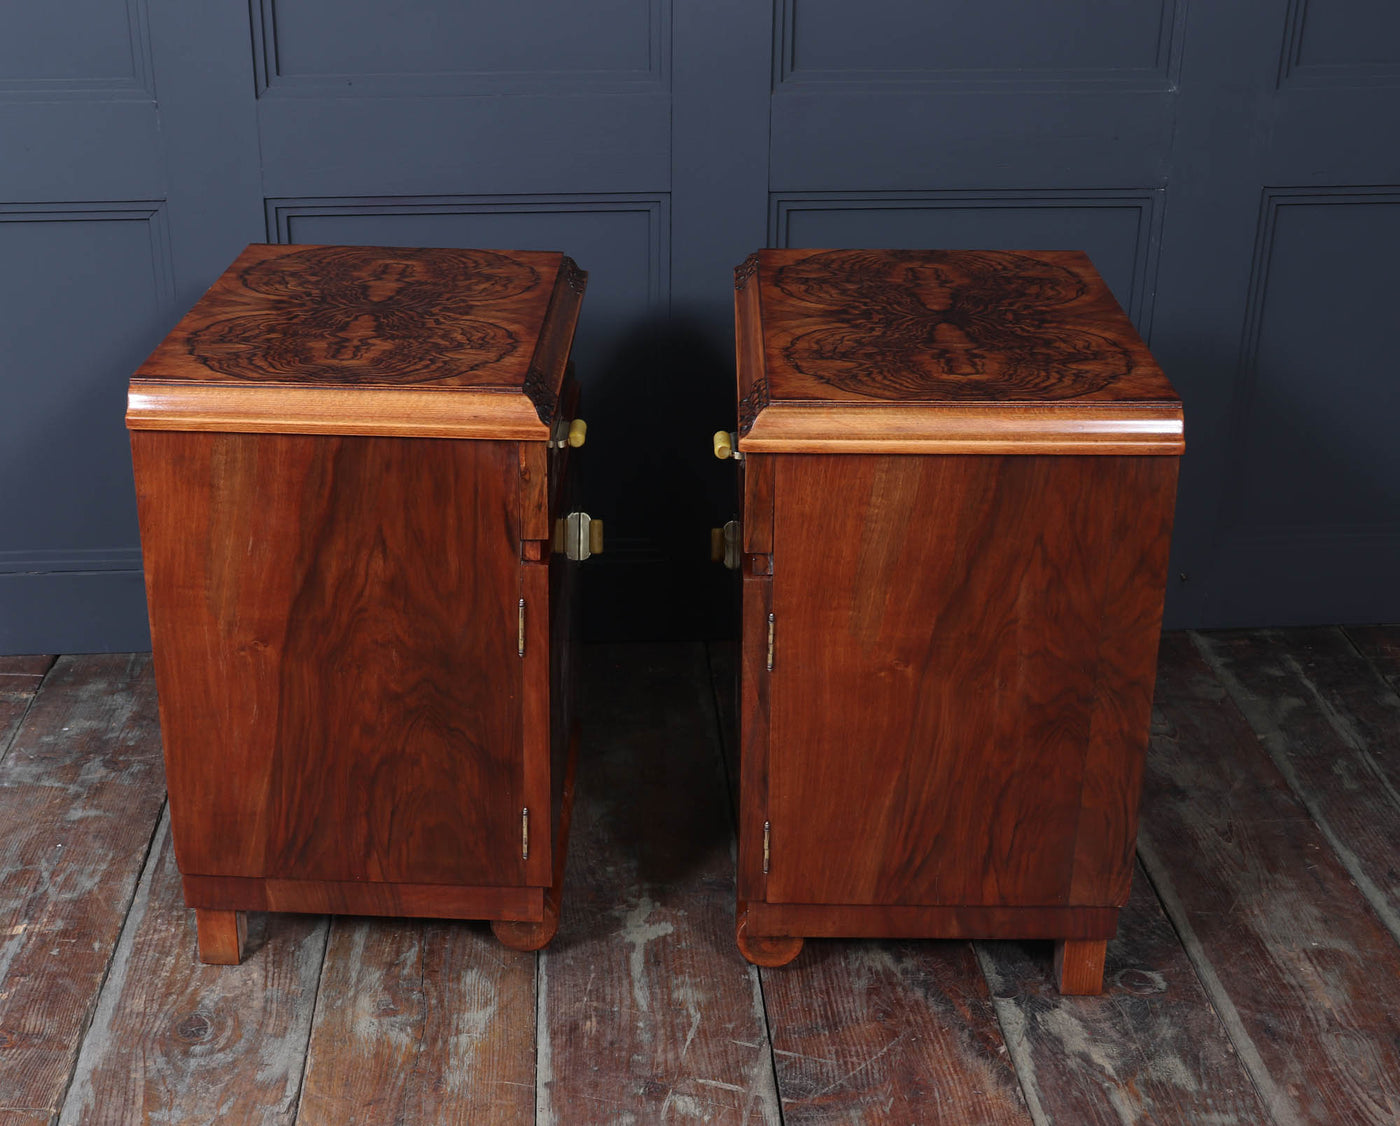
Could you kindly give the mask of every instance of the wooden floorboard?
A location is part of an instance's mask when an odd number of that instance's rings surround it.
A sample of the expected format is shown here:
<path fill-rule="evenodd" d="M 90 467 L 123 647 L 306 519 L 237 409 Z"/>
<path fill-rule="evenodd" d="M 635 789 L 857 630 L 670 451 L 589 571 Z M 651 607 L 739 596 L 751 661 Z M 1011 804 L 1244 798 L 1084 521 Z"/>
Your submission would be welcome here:
<path fill-rule="evenodd" d="M 1139 845 L 1151 879 L 1268 1110 L 1277 1123 L 1395 1123 L 1400 1117 L 1400 951 L 1268 755 L 1227 692 L 1186 635 L 1169 635 L 1163 643 Z"/>
<path fill-rule="evenodd" d="M 1164 643 L 1140 835 L 1144 865 L 1110 948 L 1103 998 L 1061 998 L 1052 985 L 1049 943 L 811 942 L 791 967 L 754 972 L 733 946 L 733 819 L 721 756 L 733 735 L 732 650 L 722 645 L 621 646 L 584 650 L 586 723 L 560 935 L 544 954 L 523 956 L 499 946 L 484 924 L 252 915 L 249 955 L 241 967 L 200 966 L 161 815 L 163 782 L 149 661 L 143 656 L 0 659 L 0 1126 L 200 1122 L 329 1123 L 856 1123 L 1391 1123 L 1400 1121 L 1400 945 L 1385 925 L 1400 870 L 1394 795 L 1400 760 L 1400 626 L 1170 635 Z"/>
<path fill-rule="evenodd" d="M 1140 865 L 1129 902 L 1121 913 L 1117 937 L 1109 942 L 1102 997 L 1061 997 L 1053 983 L 1051 943 L 981 942 L 976 945 L 1019 1078 L 1037 1120 L 1074 1126 L 1145 1126 L 1150 1123 L 1210 1123 L 1214 1126 L 1248 1126 L 1269 1121 L 1266 1110 Z"/>
<path fill-rule="evenodd" d="M 784 968 L 762 971 L 764 997 L 769 1019 L 785 1126 L 821 1123 L 1031 1123 L 1029 1114 L 985 983 L 970 942 L 809 940 L 798 959 Z"/>
<path fill-rule="evenodd" d="M 1030 1121 L 984 980 L 970 944 L 961 942 L 839 941 L 809 940 L 796 963 L 760 972 L 785 1123 L 943 1122 L 1018 1123 Z M 717 642 L 709 647 L 710 670 L 728 777 L 733 787 L 738 779 L 735 645 Z"/>
<path fill-rule="evenodd" d="M 0 1120 L 53 1115 L 59 1109 L 138 880 L 165 797 L 154 687 L 147 656 L 62 657 L 48 674 L 0 766 L 0 1029 Z"/>
<path fill-rule="evenodd" d="M 485 923 L 441 921 L 336 918 L 332 924 L 297 1122 L 303 1126 L 379 1126 L 384 1123 L 530 1123 L 535 1119 L 536 955 L 503 948 Z"/>
<path fill-rule="evenodd" d="M 779 1123 L 771 1060 L 755 974 L 741 958 L 733 941 L 734 868 L 733 835 L 716 742 L 713 707 L 704 649 L 699 645 L 593 647 L 583 657 L 583 739 L 560 929 L 554 943 L 540 955 L 539 1126 L 662 1122 Z"/>
<path fill-rule="evenodd" d="M 1339 628 L 1192 635 L 1199 651 L 1248 720 L 1275 763 L 1394 938 L 1400 942 L 1400 776 L 1400 695 L 1368 662 Z"/>
<path fill-rule="evenodd" d="M 217 1121 L 262 1126 L 291 1122 L 296 1107 L 326 933 L 326 920 L 308 916 L 255 914 L 250 921 L 247 957 L 239 966 L 201 965 L 197 958 L 193 912 L 186 908 L 164 818 L 89 1030 L 60 1119 L 60 1126 L 166 1126 Z"/>
<path fill-rule="evenodd" d="M 45 675 L 56 659 L 53 655 L 25 657 L 0 657 L 0 760 L 7 753 L 13 738 Z"/>
<path fill-rule="evenodd" d="M 1395 689 L 1400 689 L 1400 625 L 1364 626 L 1345 626 L 1345 632 L 1356 647 L 1390 683 Z"/>

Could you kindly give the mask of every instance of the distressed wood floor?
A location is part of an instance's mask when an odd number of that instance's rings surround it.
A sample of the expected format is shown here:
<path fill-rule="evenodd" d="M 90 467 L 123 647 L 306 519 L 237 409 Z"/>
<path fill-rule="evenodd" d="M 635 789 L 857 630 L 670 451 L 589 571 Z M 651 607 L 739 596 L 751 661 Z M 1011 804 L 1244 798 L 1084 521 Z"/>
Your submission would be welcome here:
<path fill-rule="evenodd" d="M 586 725 L 562 927 L 548 952 L 523 956 L 500 947 L 483 924 L 255 915 L 250 957 L 236 969 L 199 966 L 170 848 L 153 685 L 146 655 L 0 659 L 0 1126 L 52 1123 L 544 1124 L 639 1123 L 1397 1123 L 1400 1106 L 1400 627 L 1168 635 L 1163 644 L 1134 894 L 1109 953 L 1105 996 L 1063 999 L 1052 988 L 1049 943 L 812 941 L 792 967 L 756 972 L 733 945 L 732 652 L 721 646 L 628 646 L 585 650 Z"/>

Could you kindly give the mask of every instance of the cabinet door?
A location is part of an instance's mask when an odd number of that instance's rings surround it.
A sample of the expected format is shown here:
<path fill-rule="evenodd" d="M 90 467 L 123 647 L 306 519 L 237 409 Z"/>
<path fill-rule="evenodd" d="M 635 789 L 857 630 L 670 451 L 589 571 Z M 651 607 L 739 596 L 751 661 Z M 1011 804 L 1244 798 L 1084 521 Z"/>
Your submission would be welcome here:
<path fill-rule="evenodd" d="M 765 890 L 769 901 L 819 903 L 1042 905 L 1109 901 L 1126 892 L 1155 660 L 1175 466 L 1170 458 L 793 455 L 776 459 L 769 791 L 771 862 Z"/>
<path fill-rule="evenodd" d="M 133 439 L 175 844 L 182 872 L 199 875 L 482 885 L 521 883 L 521 662 L 517 652 L 519 545 L 515 530 L 519 471 L 515 443 L 405 439 L 138 432 Z"/>

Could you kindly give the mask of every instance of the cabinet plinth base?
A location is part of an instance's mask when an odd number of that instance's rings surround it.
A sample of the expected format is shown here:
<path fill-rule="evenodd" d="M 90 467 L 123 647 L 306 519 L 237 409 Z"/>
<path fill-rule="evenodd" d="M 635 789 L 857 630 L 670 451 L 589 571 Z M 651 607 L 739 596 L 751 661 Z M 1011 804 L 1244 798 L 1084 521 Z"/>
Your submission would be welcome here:
<path fill-rule="evenodd" d="M 736 921 L 736 941 L 744 957 L 752 964 L 769 967 L 783 966 L 799 955 L 806 937 L 969 940 L 984 939 L 1055 940 L 1055 979 L 1062 995 L 1093 995 L 1101 992 L 1107 942 L 1116 931 L 1118 907 L 1025 907 L 778 904 L 739 900 Z"/>
<path fill-rule="evenodd" d="M 1056 943 L 1054 960 L 1055 976 L 1060 993 L 1066 995 L 1096 995 L 1101 993 L 1106 954 L 1106 940 L 1063 940 Z"/>
<path fill-rule="evenodd" d="M 197 941 L 199 960 L 205 964 L 226 965 L 237 965 L 241 963 L 246 946 L 247 928 L 246 912 L 241 911 L 196 908 Z"/>

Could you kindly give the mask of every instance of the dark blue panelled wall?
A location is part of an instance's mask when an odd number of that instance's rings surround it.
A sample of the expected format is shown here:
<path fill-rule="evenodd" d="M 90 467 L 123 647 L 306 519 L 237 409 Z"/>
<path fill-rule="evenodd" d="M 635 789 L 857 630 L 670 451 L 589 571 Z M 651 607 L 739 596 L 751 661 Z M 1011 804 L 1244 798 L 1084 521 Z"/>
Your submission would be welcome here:
<path fill-rule="evenodd" d="M 729 585 L 707 561 L 708 529 L 730 515 L 732 467 L 712 462 L 707 434 L 733 420 L 730 268 L 758 245 L 1087 249 L 1185 397 L 1188 430 L 1167 612 L 1175 626 L 1400 620 L 1400 371 L 1391 342 L 1400 282 L 1400 9 L 1388 0 L 980 0 L 516 0 L 510 4 L 455 0 L 68 0 L 0 9 L 0 652 L 130 649 L 147 645 L 132 483 L 122 415 L 128 373 L 246 242 L 282 241 L 565 249 L 591 273 L 576 350 L 590 428 L 584 501 L 609 524 L 608 553 L 586 567 L 588 632 L 595 637 L 702 637 L 729 632 Z"/>

